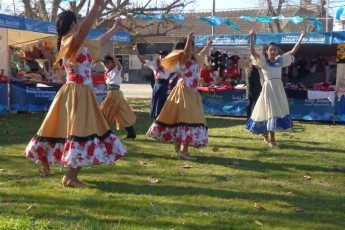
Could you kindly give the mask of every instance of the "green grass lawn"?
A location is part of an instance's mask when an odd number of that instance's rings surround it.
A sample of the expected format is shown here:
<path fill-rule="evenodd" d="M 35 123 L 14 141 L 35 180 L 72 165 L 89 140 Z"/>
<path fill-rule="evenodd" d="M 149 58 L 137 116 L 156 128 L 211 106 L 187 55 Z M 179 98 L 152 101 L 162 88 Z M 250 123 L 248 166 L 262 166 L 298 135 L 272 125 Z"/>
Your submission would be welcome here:
<path fill-rule="evenodd" d="M 137 140 L 123 142 L 129 154 L 112 165 L 85 167 L 80 174 L 80 179 L 93 185 L 93 188 L 81 189 L 64 188 L 59 184 L 67 168 L 53 167 L 55 175 L 50 177 L 40 177 L 38 172 L 39 166 L 21 155 L 31 137 L 36 133 L 44 117 L 44 113 L 4 115 L 0 117 L 0 229 L 324 229 L 345 229 L 345 154 L 345 125 L 334 124 L 295 122 L 295 129 L 290 132 L 276 134 L 280 149 L 268 149 L 260 136 L 251 134 L 244 130 L 245 118 L 207 116 L 209 131 L 209 147 L 201 150 L 190 148 L 191 155 L 196 156 L 198 161 L 178 161 L 172 144 L 158 143 L 144 135 L 152 122 L 149 116 L 149 100 L 135 99 L 129 100 L 136 113 L 137 119 L 136 129 L 138 134 Z M 121 138 L 125 137 L 125 131 L 114 131 Z"/>

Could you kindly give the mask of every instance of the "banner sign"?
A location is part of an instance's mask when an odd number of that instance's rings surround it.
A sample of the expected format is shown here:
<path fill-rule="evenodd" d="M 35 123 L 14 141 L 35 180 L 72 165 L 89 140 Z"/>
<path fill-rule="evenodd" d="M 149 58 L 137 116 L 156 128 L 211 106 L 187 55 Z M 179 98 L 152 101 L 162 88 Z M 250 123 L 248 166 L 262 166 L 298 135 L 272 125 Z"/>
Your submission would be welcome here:
<path fill-rule="evenodd" d="M 345 31 L 340 31 L 336 32 L 332 32 L 332 44 L 338 44 L 345 43 Z"/>
<path fill-rule="evenodd" d="M 110 40 L 111 41 L 125 43 L 131 43 L 131 38 L 129 33 L 127 32 L 121 31 L 117 31 L 114 36 L 111 37 Z M 102 29 L 94 29 L 90 31 L 87 38 L 91 40 L 94 39 L 95 39 L 106 32 L 108 30 Z"/>
<path fill-rule="evenodd" d="M 221 115 L 228 116 L 246 116 L 246 107 L 247 103 L 246 96 L 246 90 L 227 90 L 222 92 L 199 92 L 202 98 L 204 109 L 205 114 Z"/>
<path fill-rule="evenodd" d="M 0 27 L 20 30 L 24 30 L 43 33 L 52 34 L 57 35 L 56 27 L 55 23 L 20 17 L 0 14 Z M 119 31 L 114 34 L 110 39 L 110 41 L 117 42 L 127 43 L 131 43 L 131 38 L 129 33 L 124 31 Z M 103 34 L 108 30 L 102 29 L 91 29 L 88 36 L 88 39 L 94 39 Z"/>
<path fill-rule="evenodd" d="M 98 84 L 93 84 L 94 90 L 97 100 L 98 104 L 100 105 L 105 98 L 107 94 L 107 89 L 106 84 L 102 83 Z"/>
<path fill-rule="evenodd" d="M 51 104 L 56 94 L 62 85 L 63 84 L 51 83 L 40 84 L 16 81 L 10 81 L 10 110 L 15 111 L 48 111 Z M 106 96 L 107 93 L 105 84 L 95 84 L 93 85 L 98 104 L 102 102 Z M 6 103 L 7 106 L 7 100 Z"/>
<path fill-rule="evenodd" d="M 213 46 L 250 46 L 250 39 L 249 35 L 241 35 L 235 34 L 233 35 L 215 35 L 211 36 L 207 35 L 197 35 L 195 38 L 195 46 L 205 46 L 207 42 L 208 37 L 212 37 L 213 41 Z M 269 42 L 273 42 L 279 45 L 282 44 L 290 44 L 292 45 L 296 43 L 300 36 L 300 33 L 282 33 L 278 34 L 268 33 L 257 33 L 255 39 L 255 45 L 265 45 L 269 43 Z M 308 33 L 303 39 L 302 44 L 328 45 L 334 43 L 338 43 L 345 40 L 343 33 L 338 34 L 333 32 L 334 33 Z"/>
<path fill-rule="evenodd" d="M 34 83 L 27 83 L 10 81 L 10 110 L 17 111 L 48 111 L 51 104 L 57 92 L 62 85 L 49 86 L 45 87 L 39 87 Z"/>
<path fill-rule="evenodd" d="M 205 46 L 207 42 L 208 37 L 212 37 L 212 45 L 215 46 L 249 46 L 250 42 L 249 37 L 248 35 L 217 35 L 213 36 L 203 35 L 197 35 L 194 41 L 196 46 Z"/>
<path fill-rule="evenodd" d="M 24 22 L 25 24 L 25 30 L 26 30 L 43 33 L 53 34 L 57 34 L 56 27 L 55 23 L 43 21 L 31 19 L 29 18 L 25 18 Z"/>
<path fill-rule="evenodd" d="M 246 105 L 247 107 L 246 90 L 228 90 L 221 92 L 205 92 L 199 91 L 202 98 L 204 109 L 204 113 L 208 114 L 226 116 L 246 116 Z M 288 99 L 291 118 L 297 120 L 329 121 L 333 121 L 334 118 L 335 108 L 331 101 L 327 99 L 312 99 L 302 98 L 303 94 L 297 94 L 297 97 L 294 97 L 292 93 L 288 92 Z M 344 115 L 338 114 L 339 118 L 338 121 L 343 122 L 345 121 L 345 111 L 338 111 Z M 345 98 L 341 102 L 345 109 Z"/>
<path fill-rule="evenodd" d="M 16 16 L 12 16 L 8 15 L 0 14 L 0 27 L 7 28 L 17 29 L 20 30 L 24 30 L 25 28 L 24 22 L 24 18 Z"/>
<path fill-rule="evenodd" d="M 332 106 L 332 102 L 327 99 L 302 99 L 288 98 L 290 113 L 292 119 L 300 120 L 319 121 L 333 121 L 334 117 L 334 111 L 335 109 L 333 104 Z"/>
<path fill-rule="evenodd" d="M 0 114 L 4 114 L 7 113 L 8 109 L 8 83 L 6 82 L 1 82 L 0 85 Z"/>

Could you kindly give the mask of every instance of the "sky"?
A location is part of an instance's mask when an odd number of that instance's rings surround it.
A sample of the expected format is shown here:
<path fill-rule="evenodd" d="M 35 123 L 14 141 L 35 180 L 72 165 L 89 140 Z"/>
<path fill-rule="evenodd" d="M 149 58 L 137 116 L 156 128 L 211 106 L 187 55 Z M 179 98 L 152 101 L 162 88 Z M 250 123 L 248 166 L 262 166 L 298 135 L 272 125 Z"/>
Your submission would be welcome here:
<path fill-rule="evenodd" d="M 215 9 L 224 11 L 228 9 L 240 9 L 258 7 L 258 4 L 259 0 L 215 0 Z M 196 11 L 210 11 L 211 13 L 213 6 L 213 0 L 196 0 L 196 4 L 192 7 L 190 6 L 186 8 L 186 10 L 191 11 L 191 10 Z M 0 0 L 1 6 L 2 6 L 0 12 L 6 14 L 6 6 L 10 6 L 12 10 L 13 8 L 13 0 Z M 345 0 L 329 0 L 330 8 L 330 15 L 332 15 L 334 7 L 342 5 L 342 4 L 345 5 Z M 291 2 L 297 5 L 300 0 L 290 0 L 287 2 Z M 321 0 L 312 0 L 312 3 L 317 3 Z M 14 2 L 18 3 L 21 0 L 15 0 Z M 134 1 L 146 1 L 144 0 L 131 0 Z M 19 7 L 22 5 L 21 3 Z"/>
<path fill-rule="evenodd" d="M 215 0 L 215 9 L 218 10 L 234 9 L 249 8 L 255 7 L 258 5 L 252 0 Z M 206 10 L 212 10 L 213 8 L 213 0 L 197 0 L 197 2 L 194 7 L 195 10 L 199 11 Z M 188 7 L 187 9 L 193 9 L 189 7 Z"/>

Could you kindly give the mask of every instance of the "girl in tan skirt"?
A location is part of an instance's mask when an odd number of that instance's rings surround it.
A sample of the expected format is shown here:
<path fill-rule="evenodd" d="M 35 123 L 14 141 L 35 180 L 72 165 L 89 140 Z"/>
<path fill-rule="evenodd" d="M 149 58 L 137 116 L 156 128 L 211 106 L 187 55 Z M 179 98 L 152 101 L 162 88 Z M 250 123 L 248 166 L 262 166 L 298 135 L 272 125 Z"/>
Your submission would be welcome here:
<path fill-rule="evenodd" d="M 64 11 L 58 15 L 56 24 L 58 35 L 58 41 L 57 45 L 59 52 L 56 60 L 58 61 L 62 59 L 62 63 L 67 75 L 67 82 L 58 91 L 42 124 L 36 135 L 31 140 L 23 154 L 34 161 L 42 164 L 42 170 L 45 175 L 50 175 L 50 165 L 57 164 L 69 167 L 69 170 L 62 180 L 62 185 L 72 187 L 85 187 L 86 185 L 78 179 L 78 175 L 82 167 L 88 165 L 106 163 L 111 163 L 123 156 L 126 152 L 120 141 L 110 129 L 98 105 L 92 85 L 91 72 L 91 68 L 93 61 L 99 59 L 100 49 L 100 45 L 107 41 L 118 29 L 121 25 L 121 19 L 118 19 L 112 28 L 95 40 L 91 42 L 86 41 L 87 35 L 99 12 L 99 8 L 103 4 L 103 0 L 95 0 L 93 5 L 89 13 L 83 20 L 79 27 L 76 16 L 72 11 Z"/>
<path fill-rule="evenodd" d="M 200 75 L 200 66 L 203 66 L 204 58 L 205 54 L 211 46 L 212 40 L 208 39 L 207 45 L 199 54 L 193 55 L 194 41 L 195 34 L 192 31 L 188 36 L 186 41 L 177 44 L 174 51 L 167 56 L 162 62 L 162 66 L 172 72 L 177 64 L 178 65 L 180 78 L 177 84 L 171 92 L 158 117 L 148 130 L 147 135 L 160 141 L 167 141 L 175 144 L 175 150 L 179 159 L 193 160 L 197 159 L 189 155 L 187 147 L 191 146 L 200 148 L 208 145 L 208 136 L 205 116 L 204 115 L 202 100 L 198 91 L 198 86 Z"/>
<path fill-rule="evenodd" d="M 106 70 L 104 77 L 107 85 L 107 95 L 103 102 L 101 103 L 100 107 L 106 119 L 109 126 L 115 123 L 117 130 L 126 129 L 127 131 L 127 135 L 125 139 L 135 139 L 136 135 L 135 131 L 133 127 L 136 121 L 136 117 L 132 109 L 128 104 L 125 99 L 121 90 L 120 89 L 120 85 L 123 81 L 122 74 L 122 66 L 118 59 L 108 53 L 103 59 L 102 63 Z"/>

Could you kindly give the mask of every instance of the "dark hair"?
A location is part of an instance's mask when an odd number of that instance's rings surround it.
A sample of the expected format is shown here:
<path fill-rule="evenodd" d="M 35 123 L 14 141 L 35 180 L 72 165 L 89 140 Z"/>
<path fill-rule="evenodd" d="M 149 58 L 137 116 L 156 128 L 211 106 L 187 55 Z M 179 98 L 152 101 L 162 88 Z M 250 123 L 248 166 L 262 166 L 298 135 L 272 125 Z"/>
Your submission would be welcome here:
<path fill-rule="evenodd" d="M 270 46 L 274 46 L 277 47 L 278 50 L 278 47 L 276 43 L 272 42 L 271 42 L 269 43 L 263 47 L 263 54 L 266 58 L 267 56 L 267 54 L 266 53 L 268 49 Z"/>
<path fill-rule="evenodd" d="M 173 49 L 175 50 L 178 49 L 182 49 L 182 51 L 185 47 L 187 42 L 187 39 L 182 39 L 184 40 L 177 42 L 179 43 L 176 43 Z M 194 40 L 192 43 L 192 46 L 194 46 Z"/>
<path fill-rule="evenodd" d="M 114 62 L 114 61 L 113 57 L 109 55 L 105 55 L 101 61 L 104 61 L 102 62 L 106 61 L 110 61 Z"/>
<path fill-rule="evenodd" d="M 63 36 L 67 35 L 67 34 L 70 29 L 71 25 L 73 22 L 77 22 L 77 18 L 75 13 L 73 11 L 67 10 L 69 11 L 64 11 L 59 14 L 58 14 L 56 22 L 56 28 L 58 37 L 57 42 L 57 47 L 58 51 L 60 50 L 61 42 Z"/>

